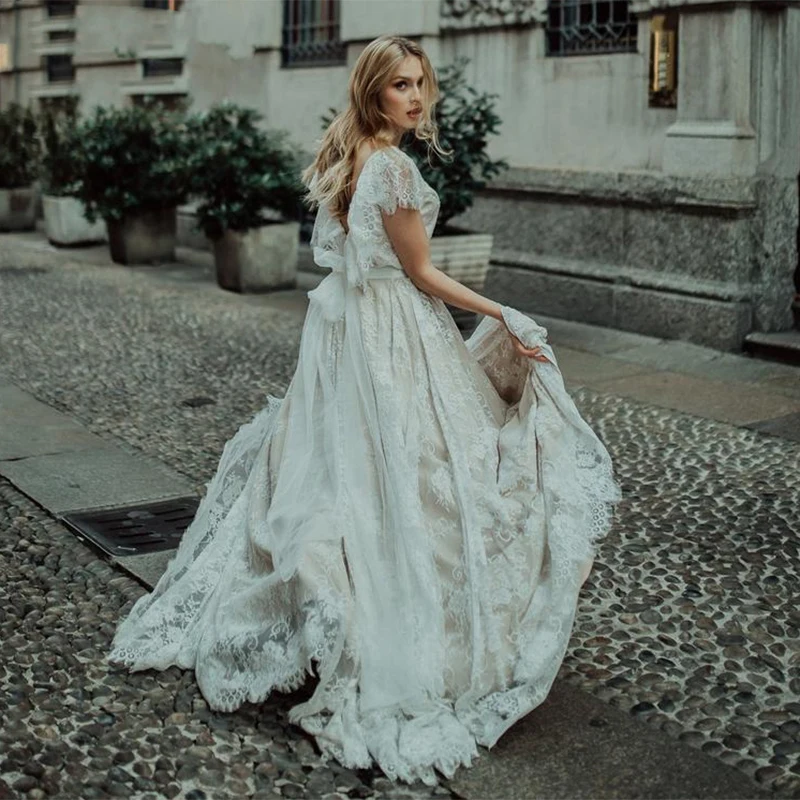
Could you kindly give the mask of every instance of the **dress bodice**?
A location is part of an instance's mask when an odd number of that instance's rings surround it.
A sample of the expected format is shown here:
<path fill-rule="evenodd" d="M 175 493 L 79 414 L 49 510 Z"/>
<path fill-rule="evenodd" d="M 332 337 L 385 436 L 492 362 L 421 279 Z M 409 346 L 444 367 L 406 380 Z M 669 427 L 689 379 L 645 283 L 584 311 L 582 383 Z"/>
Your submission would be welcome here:
<path fill-rule="evenodd" d="M 348 233 L 326 207 L 319 207 L 311 240 L 315 261 L 319 266 L 345 270 L 350 285 L 363 286 L 371 270 L 389 268 L 402 270 L 402 266 L 391 244 L 382 222 L 381 211 L 392 214 L 400 207 L 419 209 L 429 239 L 435 226 L 440 206 L 438 195 L 424 180 L 413 160 L 395 146 L 374 151 L 367 159 L 358 178 L 348 213 Z"/>

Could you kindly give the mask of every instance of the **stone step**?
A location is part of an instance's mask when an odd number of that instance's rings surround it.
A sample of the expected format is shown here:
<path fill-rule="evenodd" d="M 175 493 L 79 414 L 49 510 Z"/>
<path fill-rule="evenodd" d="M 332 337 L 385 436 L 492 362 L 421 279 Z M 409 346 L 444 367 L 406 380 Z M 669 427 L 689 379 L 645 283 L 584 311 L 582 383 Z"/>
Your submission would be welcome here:
<path fill-rule="evenodd" d="M 744 342 L 744 350 L 756 357 L 791 364 L 800 365 L 800 328 L 786 331 L 776 332 L 754 332 L 747 335 Z"/>

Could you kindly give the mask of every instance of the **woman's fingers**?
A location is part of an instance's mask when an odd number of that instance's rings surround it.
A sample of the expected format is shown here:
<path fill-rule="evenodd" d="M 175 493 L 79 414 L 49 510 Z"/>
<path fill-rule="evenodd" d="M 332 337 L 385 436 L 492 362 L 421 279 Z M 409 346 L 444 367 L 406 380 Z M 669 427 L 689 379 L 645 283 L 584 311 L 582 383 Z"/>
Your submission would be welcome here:
<path fill-rule="evenodd" d="M 541 345 L 533 348 L 527 348 L 514 336 L 514 343 L 516 351 L 521 355 L 529 358 L 533 358 L 538 361 L 543 362 L 549 362 L 549 359 L 545 355 L 541 353 Z"/>

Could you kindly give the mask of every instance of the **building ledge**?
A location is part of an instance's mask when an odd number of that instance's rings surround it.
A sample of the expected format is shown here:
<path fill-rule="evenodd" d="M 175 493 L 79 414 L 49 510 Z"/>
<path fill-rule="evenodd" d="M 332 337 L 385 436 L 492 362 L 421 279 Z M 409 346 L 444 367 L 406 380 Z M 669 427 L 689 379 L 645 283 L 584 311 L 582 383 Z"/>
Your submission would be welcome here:
<path fill-rule="evenodd" d="M 80 94 L 77 85 L 74 81 L 70 82 L 65 81 L 39 86 L 35 86 L 30 89 L 30 96 L 37 99 L 76 96 Z"/>
<path fill-rule="evenodd" d="M 29 29 L 33 35 L 38 35 L 45 37 L 51 32 L 75 31 L 77 28 L 75 17 L 64 17 L 62 18 L 54 18 L 32 23 Z"/>
<path fill-rule="evenodd" d="M 509 193 L 551 197 L 584 202 L 613 203 L 651 207 L 677 207 L 727 215 L 752 212 L 757 206 L 755 181 L 751 178 L 723 178 L 711 176 L 693 177 L 675 176 L 653 171 L 595 171 L 591 170 L 523 167 L 511 167 L 489 183 L 482 193 L 488 195 Z"/>
<path fill-rule="evenodd" d="M 75 42 L 64 41 L 56 42 L 44 42 L 34 45 L 33 52 L 38 56 L 61 55 L 73 55 L 75 52 Z"/>
<path fill-rule="evenodd" d="M 153 95 L 161 95 L 188 94 L 188 81 L 185 75 L 159 79 L 161 78 L 152 78 L 134 81 L 123 82 L 120 87 L 122 94 L 126 96 Z"/>

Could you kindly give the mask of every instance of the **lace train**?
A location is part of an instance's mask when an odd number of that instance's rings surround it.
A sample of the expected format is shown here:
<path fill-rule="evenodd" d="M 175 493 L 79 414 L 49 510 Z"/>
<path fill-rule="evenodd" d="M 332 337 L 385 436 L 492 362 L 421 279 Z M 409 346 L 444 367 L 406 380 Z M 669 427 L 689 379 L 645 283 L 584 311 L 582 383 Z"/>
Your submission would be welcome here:
<path fill-rule="evenodd" d="M 314 735 L 322 751 L 352 768 L 378 764 L 389 777 L 435 783 L 437 772 L 450 776 L 546 698 L 568 645 L 580 588 L 620 495 L 608 453 L 568 396 L 545 330 L 511 308 L 503 316 L 523 341 L 539 343 L 550 364 L 518 357 L 504 325 L 487 317 L 465 343 L 442 302 L 417 290 L 381 242 L 375 209 L 404 203 L 422 209 L 427 230 L 433 229 L 438 202 L 399 151 L 371 155 L 358 184 L 350 211 L 351 240 L 321 208 L 312 240 L 316 260 L 333 270 L 311 294 L 296 369 L 283 401 L 273 397 L 227 444 L 194 519 L 153 592 L 139 599 L 119 626 L 108 659 L 132 670 L 190 668 L 211 708 L 227 711 L 264 700 L 273 690 L 293 690 L 315 669 L 320 680 L 310 700 L 291 709 L 290 719 Z"/>

